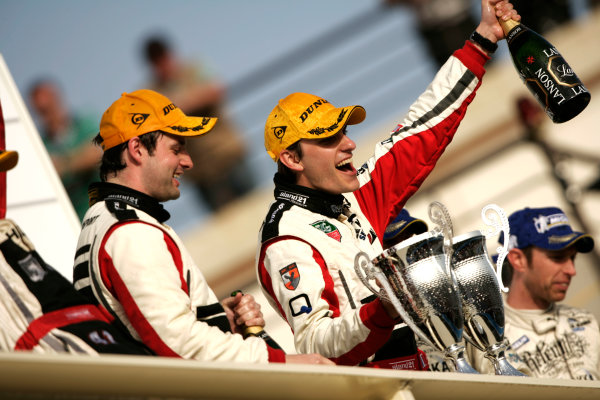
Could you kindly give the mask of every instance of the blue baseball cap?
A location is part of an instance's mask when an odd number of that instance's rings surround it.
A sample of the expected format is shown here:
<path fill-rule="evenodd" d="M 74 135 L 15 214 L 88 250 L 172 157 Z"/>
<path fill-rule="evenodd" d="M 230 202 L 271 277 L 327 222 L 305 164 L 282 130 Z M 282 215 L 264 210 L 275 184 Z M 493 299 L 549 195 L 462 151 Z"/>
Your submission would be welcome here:
<path fill-rule="evenodd" d="M 425 221 L 412 217 L 406 209 L 402 209 L 395 219 L 388 225 L 384 233 L 383 240 L 386 241 L 392 240 L 402 233 L 408 234 L 409 236 L 426 232 L 428 227 Z"/>
<path fill-rule="evenodd" d="M 594 247 L 594 240 L 590 235 L 579 232 L 573 230 L 568 221 L 566 214 L 560 209 L 556 207 L 549 207 L 545 208 L 524 208 L 513 213 L 508 217 L 510 234 L 508 248 L 509 250 L 515 248 L 522 249 L 532 245 L 547 250 L 561 250 L 570 246 L 575 245 L 578 252 L 585 253 L 592 251 Z M 503 244 L 503 233 L 500 233 L 499 242 Z"/>

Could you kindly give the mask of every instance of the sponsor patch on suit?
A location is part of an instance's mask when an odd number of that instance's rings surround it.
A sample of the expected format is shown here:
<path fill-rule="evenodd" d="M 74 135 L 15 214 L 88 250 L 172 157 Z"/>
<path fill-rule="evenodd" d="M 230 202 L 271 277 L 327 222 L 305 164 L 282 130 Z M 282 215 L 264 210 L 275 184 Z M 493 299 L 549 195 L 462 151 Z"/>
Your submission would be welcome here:
<path fill-rule="evenodd" d="M 290 290 L 295 290 L 298 286 L 300 279 L 300 274 L 297 267 L 296 263 L 293 263 L 279 270 L 282 279 L 286 288 Z"/>

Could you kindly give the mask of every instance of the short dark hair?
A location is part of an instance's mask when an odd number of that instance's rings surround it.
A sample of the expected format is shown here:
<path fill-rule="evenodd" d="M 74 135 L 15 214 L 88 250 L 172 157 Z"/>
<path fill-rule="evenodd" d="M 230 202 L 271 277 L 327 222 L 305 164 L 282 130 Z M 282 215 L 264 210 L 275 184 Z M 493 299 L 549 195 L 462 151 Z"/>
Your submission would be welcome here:
<path fill-rule="evenodd" d="M 100 165 L 100 178 L 104 183 L 107 179 L 110 174 L 116 176 L 117 172 L 125 168 L 126 166 L 122 159 L 122 153 L 126 148 L 129 141 L 128 141 L 104 151 Z M 160 131 L 152 131 L 139 136 L 141 144 L 147 149 L 150 155 L 153 155 L 156 148 L 156 144 L 159 137 L 165 133 L 159 130 Z M 101 145 L 103 139 L 99 133 L 92 141 L 97 145 Z"/>
<path fill-rule="evenodd" d="M 156 36 L 157 37 L 152 37 L 147 40 L 144 47 L 144 55 L 147 62 L 154 64 L 161 59 L 170 51 L 170 47 L 166 40 L 163 39 Z"/>
<path fill-rule="evenodd" d="M 296 173 L 289 168 L 279 160 L 277 162 L 277 171 L 283 178 L 292 183 L 297 183 L 297 178 Z M 287 150 L 295 152 L 299 158 L 302 158 L 302 151 L 300 145 L 300 140 L 287 147 Z"/>

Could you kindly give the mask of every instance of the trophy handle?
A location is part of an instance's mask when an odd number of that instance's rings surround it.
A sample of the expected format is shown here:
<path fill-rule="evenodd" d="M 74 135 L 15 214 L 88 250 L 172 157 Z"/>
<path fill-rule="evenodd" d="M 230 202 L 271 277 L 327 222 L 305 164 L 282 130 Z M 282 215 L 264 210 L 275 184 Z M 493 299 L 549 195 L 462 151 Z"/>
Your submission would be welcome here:
<path fill-rule="evenodd" d="M 447 276 L 450 277 L 454 289 L 458 292 L 458 284 L 452 270 L 451 265 L 453 250 L 453 226 L 451 218 L 447 209 L 443 204 L 437 201 L 433 201 L 429 206 L 428 211 L 430 219 L 436 226 L 432 229 L 432 233 L 438 235 L 442 235 L 444 239 L 444 245 L 443 243 L 445 262 L 445 267 Z"/>
<path fill-rule="evenodd" d="M 495 204 L 491 204 L 484 206 L 481 212 L 482 219 L 487 227 L 485 231 L 485 236 L 487 240 L 503 232 L 504 243 L 501 247 L 497 247 L 498 256 L 496 264 L 496 277 L 501 291 L 506 293 L 509 289 L 503 285 L 502 276 L 502 269 L 505 258 L 508 252 L 509 236 L 509 222 L 503 209 Z"/>
<path fill-rule="evenodd" d="M 374 294 L 378 296 L 387 299 L 388 297 L 386 294 L 379 290 L 375 290 L 371 285 L 369 281 L 375 279 L 374 273 L 374 267 L 371 262 L 367 254 L 363 251 L 360 251 L 355 257 L 354 265 L 356 274 L 364 285 Z"/>
<path fill-rule="evenodd" d="M 473 346 L 477 349 L 483 352 L 485 352 L 485 348 L 483 347 L 472 338 L 467 331 L 468 331 L 468 329 L 464 329 L 463 333 L 463 337 L 464 337 L 466 342 L 467 342 Z"/>

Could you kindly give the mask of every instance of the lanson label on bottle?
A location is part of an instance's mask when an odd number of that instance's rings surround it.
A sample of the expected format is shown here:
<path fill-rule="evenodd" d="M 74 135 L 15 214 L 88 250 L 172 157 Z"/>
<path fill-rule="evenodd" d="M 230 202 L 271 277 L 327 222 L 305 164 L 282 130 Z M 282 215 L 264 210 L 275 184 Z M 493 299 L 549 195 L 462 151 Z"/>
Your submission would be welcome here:
<path fill-rule="evenodd" d="M 547 63 L 545 67 L 541 66 L 533 71 L 533 78 L 526 79 L 526 84 L 547 107 L 550 100 L 560 106 L 567 98 L 575 96 L 580 93 L 587 92 L 587 90 L 581 83 L 573 71 L 555 48 L 543 49 L 542 53 L 547 57 Z M 534 64 L 535 60 L 534 56 L 528 56 L 527 64 Z M 565 87 L 571 88 L 564 93 Z M 538 63 L 542 65 L 545 63 Z"/>
<path fill-rule="evenodd" d="M 512 20 L 500 22 L 505 33 L 508 45 L 515 67 L 524 83 L 537 99 L 553 122 L 558 123 L 567 121 L 579 114 L 588 104 L 591 96 L 574 72 L 555 47 L 545 39 L 521 23 Z"/>

